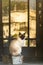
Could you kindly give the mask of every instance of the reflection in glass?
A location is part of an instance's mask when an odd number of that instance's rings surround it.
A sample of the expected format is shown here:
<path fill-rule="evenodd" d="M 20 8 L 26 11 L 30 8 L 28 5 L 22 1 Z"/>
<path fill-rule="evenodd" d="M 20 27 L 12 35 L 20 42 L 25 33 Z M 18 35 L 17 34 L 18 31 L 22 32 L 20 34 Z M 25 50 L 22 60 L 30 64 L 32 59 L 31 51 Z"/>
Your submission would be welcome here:
<path fill-rule="evenodd" d="M 39 15 L 41 15 L 42 11 L 40 9 L 39 11 Z"/>
<path fill-rule="evenodd" d="M 8 41 L 9 40 L 3 40 L 3 41 L 5 45 Z"/>
<path fill-rule="evenodd" d="M 26 32 L 26 39 L 28 36 L 28 0 L 18 0 L 20 1 L 16 0 L 11 0 L 11 36 L 16 37 L 14 38 L 18 38 L 18 37 L 19 32 Z"/>
<path fill-rule="evenodd" d="M 36 40 L 30 40 L 29 43 L 29 47 L 36 47 Z"/>
<path fill-rule="evenodd" d="M 39 8 L 43 7 L 42 6 L 42 3 L 40 1 L 38 4 Z"/>
<path fill-rule="evenodd" d="M 29 0 L 29 38 L 36 38 L 36 0 Z"/>
<path fill-rule="evenodd" d="M 29 46 L 28 45 L 28 40 L 25 40 L 25 47 Z"/>
<path fill-rule="evenodd" d="M 7 39 L 5 40 L 3 40 L 3 47 L 8 47 L 9 43 Z"/>
<path fill-rule="evenodd" d="M 3 38 L 8 38 L 9 36 L 9 26 L 5 25 L 3 27 Z"/>
<path fill-rule="evenodd" d="M 19 25 L 15 23 L 11 24 L 11 36 L 15 37 L 16 39 L 19 29 Z"/>
<path fill-rule="evenodd" d="M 9 0 L 2 0 L 2 22 L 5 23 L 9 22 Z"/>

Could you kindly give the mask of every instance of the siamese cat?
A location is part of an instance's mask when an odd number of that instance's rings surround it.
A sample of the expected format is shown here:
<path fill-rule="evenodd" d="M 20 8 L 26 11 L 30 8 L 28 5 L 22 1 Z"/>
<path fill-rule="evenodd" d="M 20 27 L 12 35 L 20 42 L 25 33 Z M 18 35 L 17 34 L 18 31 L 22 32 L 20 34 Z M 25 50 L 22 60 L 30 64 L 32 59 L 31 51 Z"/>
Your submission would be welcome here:
<path fill-rule="evenodd" d="M 18 40 L 13 40 L 10 44 L 9 48 L 11 56 L 12 55 L 20 55 L 22 51 L 22 47 L 25 46 L 25 31 L 24 33 L 20 32 L 19 31 L 19 35 L 17 39 Z"/>

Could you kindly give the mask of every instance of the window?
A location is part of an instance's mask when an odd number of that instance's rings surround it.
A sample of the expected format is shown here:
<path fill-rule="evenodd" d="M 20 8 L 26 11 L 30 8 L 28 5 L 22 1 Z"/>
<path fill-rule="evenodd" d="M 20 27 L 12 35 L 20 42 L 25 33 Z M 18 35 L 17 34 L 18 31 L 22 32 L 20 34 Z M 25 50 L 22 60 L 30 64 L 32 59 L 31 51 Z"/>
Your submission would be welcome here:
<path fill-rule="evenodd" d="M 29 0 L 29 39 L 30 37 L 29 43 L 29 47 L 36 47 L 36 0 Z M 31 41 L 31 39 L 32 39 L 32 40 Z"/>
<path fill-rule="evenodd" d="M 18 38 L 19 36 L 19 31 L 22 35 L 23 32 L 26 32 L 25 36 L 27 39 L 28 35 L 28 0 L 25 1 L 21 0 L 17 1 L 19 0 L 9 0 L 11 1 L 10 6 L 11 4 L 11 11 L 10 9 L 11 14 L 10 12 L 11 18 L 10 17 L 11 21 L 11 36 L 14 38 Z M 28 43 L 26 39 L 25 41 L 27 42 L 23 43 L 26 45 L 24 46 L 28 46 Z"/>
<path fill-rule="evenodd" d="M 2 22 L 4 23 L 8 23 L 9 21 L 9 0 L 2 0 Z"/>
<path fill-rule="evenodd" d="M 8 44 L 9 36 L 9 0 L 2 0 L 2 18 L 3 30 L 3 47 L 8 47 L 8 46 L 9 42 Z M 6 51 L 5 50 L 5 52 L 6 52 Z"/>
<path fill-rule="evenodd" d="M 3 38 L 4 42 L 6 39 L 8 42 L 8 39 L 10 43 L 12 39 L 13 39 L 13 40 L 18 38 L 19 32 L 26 32 L 25 37 L 25 42 L 26 40 L 25 44 L 27 48 L 29 43 L 29 48 L 30 47 L 36 47 L 36 0 L 29 0 L 29 12 L 28 9 L 28 0 L 23 1 L 25 0 L 18 0 L 20 1 L 16 0 L 9 0 L 5 1 L 7 0 L 2 0 L 2 16 L 3 30 Z M 41 12 L 42 11 L 39 11 L 39 15 Z M 29 30 L 29 34 L 28 33 L 28 28 Z M 40 6 L 38 7 L 41 7 L 41 3 Z M 29 15 L 29 17 L 27 16 Z M 27 19 L 29 18 L 29 20 Z M 28 27 L 29 25 L 29 29 Z M 29 36 L 29 38 L 27 37 Z M 28 23 L 29 23 L 29 24 L 28 25 Z M 29 42 L 28 41 L 29 39 Z M 29 14 L 28 14 L 28 13 L 29 13 Z"/>
<path fill-rule="evenodd" d="M 9 26 L 8 25 L 4 25 L 3 28 L 3 38 L 5 38 L 9 37 Z"/>

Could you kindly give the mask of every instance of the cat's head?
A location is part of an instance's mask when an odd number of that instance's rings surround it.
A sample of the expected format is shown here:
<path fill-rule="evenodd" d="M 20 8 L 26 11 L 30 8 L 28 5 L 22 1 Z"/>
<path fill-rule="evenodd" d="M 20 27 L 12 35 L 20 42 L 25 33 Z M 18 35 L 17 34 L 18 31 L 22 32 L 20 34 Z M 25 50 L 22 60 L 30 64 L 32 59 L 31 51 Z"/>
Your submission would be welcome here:
<path fill-rule="evenodd" d="M 23 40 L 24 38 L 25 40 L 25 33 L 27 32 L 19 32 L 19 38 Z"/>

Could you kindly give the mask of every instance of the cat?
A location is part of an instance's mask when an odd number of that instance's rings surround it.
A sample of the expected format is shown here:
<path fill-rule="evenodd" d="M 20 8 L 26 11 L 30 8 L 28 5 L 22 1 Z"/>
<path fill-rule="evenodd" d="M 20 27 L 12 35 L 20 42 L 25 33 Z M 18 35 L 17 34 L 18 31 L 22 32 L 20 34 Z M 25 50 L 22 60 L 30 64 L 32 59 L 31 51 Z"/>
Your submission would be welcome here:
<path fill-rule="evenodd" d="M 22 47 L 25 46 L 25 31 L 24 33 L 20 32 L 19 33 L 17 40 L 13 40 L 10 44 L 9 49 L 11 55 L 17 55 L 21 54 L 22 50 Z"/>

